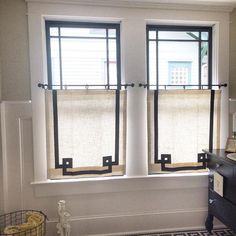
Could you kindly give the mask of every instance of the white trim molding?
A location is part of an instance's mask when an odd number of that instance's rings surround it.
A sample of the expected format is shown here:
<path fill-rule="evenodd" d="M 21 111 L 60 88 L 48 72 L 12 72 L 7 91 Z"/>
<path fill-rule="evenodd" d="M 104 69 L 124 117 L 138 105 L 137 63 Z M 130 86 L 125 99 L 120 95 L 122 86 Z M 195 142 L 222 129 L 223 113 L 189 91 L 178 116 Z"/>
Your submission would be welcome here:
<path fill-rule="evenodd" d="M 9 102 L 5 101 L 1 103 L 1 122 L 2 146 L 3 168 L 3 194 L 4 212 L 8 212 L 17 209 L 24 209 L 24 189 L 25 185 L 24 181 L 28 172 L 30 172 L 30 170 L 25 171 L 24 166 L 28 163 L 25 159 L 26 153 L 32 156 L 32 153 L 27 153 L 26 147 L 31 144 L 29 142 L 32 138 L 32 121 L 31 102 L 27 101 Z M 15 198 L 16 194 L 18 198 L 17 202 Z"/>
<path fill-rule="evenodd" d="M 92 6 L 94 5 L 98 6 L 121 7 L 137 8 L 156 9 L 182 10 L 188 10 L 199 11 L 197 10 L 206 11 L 231 12 L 236 6 L 236 1 L 225 1 L 221 0 L 217 1 L 207 0 L 167 0 L 169 1 L 163 0 L 25 0 L 26 2 L 58 4 L 75 4 L 88 5 Z"/>
<path fill-rule="evenodd" d="M 97 235 L 106 236 L 110 235 L 116 236 L 127 235 L 146 234 L 169 231 L 191 230 L 198 229 L 204 229 L 204 222 L 202 221 L 207 213 L 207 207 L 203 208 L 195 208 L 184 210 L 179 209 L 172 211 L 138 212 L 127 214 L 96 215 L 86 216 L 75 216 L 70 218 L 70 222 L 72 230 L 72 235 Z M 55 227 L 58 219 L 49 219 L 47 223 L 47 228 L 50 234 L 50 229 Z M 218 228 L 224 226 L 217 219 L 213 228 Z M 166 229 L 166 221 L 171 227 Z M 129 231 L 127 230 L 130 226 L 134 231 Z M 146 228 L 141 226 L 146 223 Z M 89 229 L 88 229 L 87 225 L 90 225 Z M 189 222 L 192 222 L 190 226 Z M 125 229 L 128 231 L 123 230 Z"/>
<path fill-rule="evenodd" d="M 206 189 L 208 185 L 208 172 L 203 173 L 195 174 L 167 174 L 150 176 L 138 177 L 113 177 L 91 178 L 68 180 L 51 180 L 40 182 L 35 182 L 31 184 L 34 186 L 36 197 L 42 197 L 61 196 L 70 195 L 87 194 L 110 193 L 133 192 L 135 191 L 172 190 L 194 189 L 199 188 Z"/>

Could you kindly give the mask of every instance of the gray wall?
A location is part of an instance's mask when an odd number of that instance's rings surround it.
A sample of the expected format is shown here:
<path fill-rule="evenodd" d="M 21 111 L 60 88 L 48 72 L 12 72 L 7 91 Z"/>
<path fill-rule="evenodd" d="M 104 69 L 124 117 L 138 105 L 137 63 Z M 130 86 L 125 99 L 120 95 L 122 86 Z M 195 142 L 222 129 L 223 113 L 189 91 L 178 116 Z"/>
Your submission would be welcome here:
<path fill-rule="evenodd" d="M 2 195 L 3 191 L 3 184 L 2 182 L 3 178 L 2 165 L 2 161 L 1 148 L 1 144 L 0 146 L 0 214 L 4 213 L 3 212 L 3 193 Z M 0 68 L 0 82 L 1 80 L 1 66 Z M 1 65 L 1 57 L 0 59 L 0 67 Z M 1 113 L 0 115 L 1 117 Z"/>
<path fill-rule="evenodd" d="M 26 12 L 27 6 L 25 0 L 0 0 L 0 99 L 9 101 L 30 100 L 30 86 L 29 63 L 29 59 L 27 23 L 27 17 Z M 4 196 L 0 195 L 0 215 L 3 211 L 3 197 Z M 2 171 L 0 171 L 0 194 L 3 192 L 2 187 Z M 0 155 L 0 170 L 2 170 L 2 155 Z"/>
<path fill-rule="evenodd" d="M 234 10 L 230 15 L 230 22 L 231 20 L 230 27 L 230 62 L 229 79 L 229 97 L 232 98 L 236 98 L 236 11 L 234 8 Z"/>
<path fill-rule="evenodd" d="M 30 100 L 30 86 L 29 63 L 27 21 L 27 17 L 26 12 L 27 6 L 25 0 L 0 0 L 0 46 L 1 68 L 1 90 L 0 92 L 2 100 Z"/>
<path fill-rule="evenodd" d="M 17 101 L 22 100 L 30 100 L 30 80 L 29 69 L 28 42 L 27 21 L 27 17 L 26 12 L 27 6 L 24 0 L 0 0 L 0 99 L 3 100 Z M 3 211 L 3 198 L 2 194 L 3 190 L 2 175 L 2 155 L 0 155 L 0 215 Z"/>

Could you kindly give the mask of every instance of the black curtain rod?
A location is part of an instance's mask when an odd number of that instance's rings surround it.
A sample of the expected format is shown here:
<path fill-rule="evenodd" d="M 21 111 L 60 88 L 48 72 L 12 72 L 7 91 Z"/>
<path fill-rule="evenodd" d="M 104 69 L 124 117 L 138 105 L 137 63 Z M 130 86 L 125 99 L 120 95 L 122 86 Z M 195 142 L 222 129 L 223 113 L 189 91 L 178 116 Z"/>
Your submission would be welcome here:
<path fill-rule="evenodd" d="M 189 84 L 175 85 L 167 85 L 169 84 L 164 85 L 158 84 L 160 85 L 151 85 L 140 83 L 139 82 L 139 87 L 145 87 L 143 88 L 152 87 L 164 87 L 166 89 L 168 87 L 183 87 L 185 89 L 187 87 L 198 87 L 200 89 L 204 89 L 202 88 L 207 87 L 207 89 L 213 87 L 217 87 L 219 88 L 223 87 L 227 87 L 227 83 L 216 84 L 208 85 L 201 85 L 197 84 L 195 85 L 191 84 L 187 85 Z"/>
<path fill-rule="evenodd" d="M 45 89 L 49 89 L 49 87 L 53 88 L 57 87 L 55 88 L 62 89 L 67 89 L 67 87 L 85 87 L 87 89 L 90 87 L 105 87 L 107 90 L 109 87 L 113 87 L 115 86 L 119 87 L 119 86 L 127 88 L 128 87 L 134 87 L 135 85 L 134 83 L 120 84 L 121 85 L 115 84 L 108 84 L 110 85 L 102 84 L 91 84 L 75 85 L 52 85 L 50 86 L 47 84 L 38 83 L 38 87 L 41 88 Z"/>

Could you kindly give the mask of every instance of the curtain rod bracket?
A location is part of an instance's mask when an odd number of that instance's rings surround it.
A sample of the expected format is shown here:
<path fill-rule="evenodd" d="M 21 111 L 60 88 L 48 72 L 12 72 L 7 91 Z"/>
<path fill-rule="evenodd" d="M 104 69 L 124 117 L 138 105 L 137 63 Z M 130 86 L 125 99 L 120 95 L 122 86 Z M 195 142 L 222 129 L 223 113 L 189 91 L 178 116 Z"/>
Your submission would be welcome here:
<path fill-rule="evenodd" d="M 139 87 L 147 88 L 148 84 L 139 83 Z"/>
<path fill-rule="evenodd" d="M 128 87 L 135 87 L 135 84 L 133 83 L 131 83 L 129 84 L 120 85 L 125 87 L 125 89 Z"/>
<path fill-rule="evenodd" d="M 219 88 L 223 87 L 227 87 L 228 86 L 227 83 L 223 83 L 219 85 Z"/>
<path fill-rule="evenodd" d="M 46 84 L 38 83 L 38 87 L 40 88 L 47 89 L 48 87 L 48 85 Z"/>

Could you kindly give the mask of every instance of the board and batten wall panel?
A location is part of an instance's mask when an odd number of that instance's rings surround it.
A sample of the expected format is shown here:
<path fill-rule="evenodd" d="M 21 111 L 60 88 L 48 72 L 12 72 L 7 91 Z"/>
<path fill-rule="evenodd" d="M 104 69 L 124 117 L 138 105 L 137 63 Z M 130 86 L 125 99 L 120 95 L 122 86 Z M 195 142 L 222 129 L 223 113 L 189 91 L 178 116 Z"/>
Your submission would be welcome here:
<path fill-rule="evenodd" d="M 31 102 L 2 102 L 1 107 L 2 143 L 3 147 L 4 183 L 4 211 L 9 212 L 21 209 L 35 209 L 43 211 L 48 216 L 47 231 L 47 236 L 52 236 L 56 235 L 56 224 L 58 220 L 57 209 L 57 202 L 61 199 L 66 200 L 68 210 L 71 214 L 70 223 L 72 227 L 72 236 L 85 235 L 103 235 L 115 233 L 120 235 L 129 232 L 150 232 L 173 229 L 204 228 L 204 222 L 207 212 L 207 176 L 179 176 L 159 177 L 155 176 L 151 177 L 116 178 L 96 179 L 98 180 L 86 179 L 66 184 L 62 182 L 55 181 L 52 183 L 31 184 L 34 178 L 33 171 L 32 129 Z"/>

